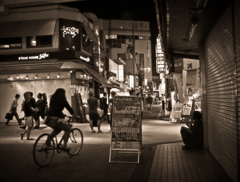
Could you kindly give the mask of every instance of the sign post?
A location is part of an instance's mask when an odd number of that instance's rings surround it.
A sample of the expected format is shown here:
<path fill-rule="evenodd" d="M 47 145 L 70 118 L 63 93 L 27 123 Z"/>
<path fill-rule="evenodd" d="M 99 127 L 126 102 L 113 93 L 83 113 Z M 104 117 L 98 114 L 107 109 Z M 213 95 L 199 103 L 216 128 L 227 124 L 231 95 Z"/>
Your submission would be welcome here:
<path fill-rule="evenodd" d="M 141 97 L 135 96 L 115 96 L 113 102 L 112 130 L 109 158 L 109 162 L 130 163 L 139 163 L 140 159 L 141 147 L 142 142 L 141 141 L 142 134 L 141 131 L 142 118 L 141 117 Z M 113 161 L 112 158 L 112 151 L 117 151 L 118 154 L 125 153 L 136 153 L 138 156 L 137 162 L 117 161 Z"/>

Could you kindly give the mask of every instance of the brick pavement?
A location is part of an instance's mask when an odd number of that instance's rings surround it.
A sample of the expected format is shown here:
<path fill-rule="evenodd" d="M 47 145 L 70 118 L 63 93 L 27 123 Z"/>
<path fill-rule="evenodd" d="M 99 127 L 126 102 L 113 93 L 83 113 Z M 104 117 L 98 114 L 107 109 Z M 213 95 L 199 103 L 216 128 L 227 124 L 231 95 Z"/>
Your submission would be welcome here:
<path fill-rule="evenodd" d="M 164 145 L 159 145 L 157 146 L 153 161 L 149 178 L 148 182 L 155 182 L 159 181 L 164 182 L 191 182 L 200 181 L 204 182 L 207 181 L 211 182 L 215 181 L 230 182 L 232 181 L 223 169 L 214 158 L 207 150 L 199 150 L 195 149 L 187 150 L 182 150 L 181 145 L 179 144 L 168 144 Z"/>
<path fill-rule="evenodd" d="M 179 131 L 177 131 L 180 126 L 173 125 L 168 123 L 152 120 L 144 120 L 143 131 L 143 141 L 144 143 L 140 160 L 141 164 L 128 164 L 108 163 L 109 156 L 110 138 L 109 125 L 103 122 L 101 130 L 105 132 L 100 134 L 95 133 L 91 133 L 88 124 L 74 124 L 83 131 L 84 139 L 84 144 L 82 149 L 78 155 L 74 157 L 70 157 L 66 154 L 62 153 L 55 155 L 53 159 L 49 165 L 43 168 L 40 168 L 34 163 L 32 153 L 34 141 L 20 140 L 20 131 L 22 131 L 17 125 L 17 123 L 11 122 L 9 126 L 5 126 L 4 123 L 0 123 L 0 159 L 1 163 L 0 168 L 0 182 L 11 181 L 80 181 L 84 182 L 93 181 L 110 181 L 147 181 L 150 173 L 152 161 L 154 156 L 155 148 L 155 143 L 159 140 L 158 142 L 164 141 L 162 134 L 169 135 L 174 130 L 169 140 L 179 140 Z M 50 132 L 51 129 L 41 125 L 41 130 L 32 130 L 31 137 L 36 138 L 41 134 Z M 159 132 L 157 126 L 161 128 L 165 132 Z"/>
<path fill-rule="evenodd" d="M 109 125 L 103 122 L 101 130 L 105 133 L 97 134 L 90 133 L 89 124 L 74 124 L 83 131 L 84 139 L 84 144 L 82 149 L 78 155 L 74 157 L 69 157 L 66 153 L 56 154 L 50 164 L 44 168 L 40 168 L 34 163 L 32 153 L 34 141 L 20 140 L 20 131 L 23 131 L 13 121 L 9 126 L 5 126 L 4 123 L 0 123 L 0 182 L 11 181 L 47 181 L 75 181 L 88 182 L 97 181 L 110 182 L 114 181 L 121 182 L 129 181 L 133 182 L 138 181 L 142 182 L 151 181 L 161 181 L 156 179 L 163 181 L 177 181 L 179 175 L 179 181 L 191 181 L 191 179 L 202 181 L 207 178 L 210 181 L 217 181 L 216 175 L 220 171 L 215 169 L 218 165 L 209 154 L 202 153 L 198 150 L 199 156 L 195 159 L 194 152 L 188 151 L 183 151 L 179 148 L 182 143 L 173 143 L 171 149 L 166 149 L 164 143 L 171 143 L 181 141 L 180 128 L 183 124 L 175 124 L 164 121 L 156 120 L 143 120 L 143 147 L 140 160 L 140 164 L 129 164 L 109 163 L 109 152 L 110 138 Z M 40 134 L 50 132 L 50 129 L 41 124 L 41 129 L 32 131 L 31 137 L 36 139 Z M 134 159 L 134 155 L 130 155 L 130 159 Z M 191 171 L 193 164 L 196 169 Z M 199 161 L 205 161 L 206 165 L 203 163 L 199 163 Z M 187 158 L 187 162 L 183 162 L 185 158 Z M 159 152 L 161 150 L 165 151 L 165 153 Z M 160 174 L 158 169 L 162 169 Z M 162 149 L 158 146 L 164 146 Z M 195 170 L 201 167 L 201 170 Z M 161 165 L 165 166 L 163 169 Z M 164 162 L 160 162 L 162 159 Z M 225 180 L 226 178 L 220 178 Z"/>

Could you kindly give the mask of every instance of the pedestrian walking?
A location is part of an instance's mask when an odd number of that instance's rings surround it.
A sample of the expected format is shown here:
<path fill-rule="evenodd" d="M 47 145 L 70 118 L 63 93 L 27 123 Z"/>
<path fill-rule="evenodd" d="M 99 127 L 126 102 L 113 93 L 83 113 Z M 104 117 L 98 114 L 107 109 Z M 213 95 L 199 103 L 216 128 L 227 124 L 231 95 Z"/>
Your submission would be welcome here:
<path fill-rule="evenodd" d="M 152 96 L 149 94 L 147 99 L 148 107 L 148 111 L 151 112 L 152 108 L 152 104 L 153 100 Z"/>
<path fill-rule="evenodd" d="M 34 116 L 36 124 L 34 127 L 34 129 L 39 129 L 40 125 L 40 116 L 41 116 L 43 120 L 44 118 L 44 114 L 43 114 L 45 107 L 44 109 L 44 104 L 43 95 L 40 93 L 38 93 L 37 98 L 38 99 L 35 104 L 36 106 L 36 111 L 34 112 Z"/>
<path fill-rule="evenodd" d="M 103 116 L 99 119 L 103 120 L 106 116 L 107 118 L 108 124 L 109 122 L 109 118 L 107 117 L 108 109 L 107 98 L 107 94 L 105 91 L 104 94 L 102 95 L 104 95 L 101 99 L 101 104 L 102 102 L 101 106 L 102 104 L 101 109 L 104 110 L 104 113 Z"/>
<path fill-rule="evenodd" d="M 31 97 L 30 99 L 31 105 L 35 111 L 36 108 L 36 101 L 34 97 L 33 98 L 33 93 L 31 92 L 29 92 Z M 36 112 L 32 111 L 32 115 L 34 120 L 37 126 L 37 117 Z"/>
<path fill-rule="evenodd" d="M 33 138 L 30 138 L 31 131 L 33 124 L 33 112 L 36 111 L 32 106 L 31 97 L 31 93 L 29 92 L 25 92 L 24 95 L 25 100 L 23 104 L 23 109 L 25 117 L 25 123 L 26 127 L 24 131 L 24 132 L 19 133 L 21 134 L 21 139 L 22 141 L 25 134 L 26 132 L 27 134 L 27 140 L 33 140 Z"/>
<path fill-rule="evenodd" d="M 18 94 L 16 94 L 15 97 L 12 102 L 10 108 L 10 112 L 11 110 L 13 117 L 14 115 L 16 119 L 20 126 L 22 124 L 22 120 L 20 119 L 19 118 L 17 111 L 18 104 L 18 100 L 20 97 L 20 95 Z M 10 120 L 11 119 L 7 119 L 6 123 L 4 124 L 8 125 Z"/>
<path fill-rule="evenodd" d="M 91 90 L 89 93 L 88 106 L 89 104 L 89 112 L 90 124 L 90 128 L 92 129 L 92 133 L 93 133 L 97 132 L 93 129 L 93 127 L 97 126 L 98 128 L 98 133 L 99 133 L 103 132 L 100 130 L 101 122 L 100 117 L 97 111 L 98 104 L 98 100 L 97 99 L 93 97 L 93 93 Z"/>
<path fill-rule="evenodd" d="M 165 98 L 163 94 L 162 95 L 161 99 L 162 101 L 162 111 L 164 115 L 165 105 Z"/>

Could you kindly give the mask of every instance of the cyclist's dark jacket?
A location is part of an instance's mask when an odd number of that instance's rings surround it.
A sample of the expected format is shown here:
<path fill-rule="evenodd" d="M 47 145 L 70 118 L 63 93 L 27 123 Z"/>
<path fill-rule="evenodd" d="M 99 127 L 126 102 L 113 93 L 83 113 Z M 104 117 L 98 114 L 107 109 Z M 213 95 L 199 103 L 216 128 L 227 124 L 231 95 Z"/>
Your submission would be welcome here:
<path fill-rule="evenodd" d="M 50 101 L 50 107 L 49 111 L 48 116 L 53 117 L 63 118 L 65 117 L 63 113 L 62 112 L 64 109 L 65 107 L 69 112 L 71 114 L 75 113 L 74 112 L 73 110 L 67 101 L 66 99 L 65 101 L 55 104 L 57 103 L 51 103 Z"/>

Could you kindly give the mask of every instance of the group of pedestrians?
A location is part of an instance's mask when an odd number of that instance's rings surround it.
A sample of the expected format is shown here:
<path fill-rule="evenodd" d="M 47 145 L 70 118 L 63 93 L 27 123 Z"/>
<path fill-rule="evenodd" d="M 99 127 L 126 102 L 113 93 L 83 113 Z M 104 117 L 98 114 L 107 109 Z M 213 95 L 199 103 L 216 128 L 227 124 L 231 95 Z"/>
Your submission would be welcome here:
<path fill-rule="evenodd" d="M 25 120 L 25 125 L 20 127 L 20 128 L 24 129 L 24 132 L 21 132 L 21 138 L 22 140 L 26 132 L 27 134 L 27 139 L 30 140 L 31 140 L 30 136 L 31 130 L 33 126 L 33 120 L 34 118 L 36 125 L 35 123 L 34 129 L 39 129 L 40 125 L 40 116 L 43 120 L 44 119 L 46 107 L 47 107 L 47 98 L 45 93 L 38 93 L 37 98 L 37 102 L 33 96 L 33 93 L 28 91 L 23 94 L 24 98 L 21 105 L 21 111 L 25 112 L 24 113 L 24 117 L 20 119 L 17 112 L 18 102 L 20 95 L 18 94 L 15 95 L 15 97 L 12 102 L 10 108 L 10 112 L 12 112 L 12 115 L 15 116 L 16 120 L 18 121 L 19 125 L 22 125 L 22 121 Z M 4 124 L 9 125 L 10 119 L 7 119 L 6 123 Z"/>
<path fill-rule="evenodd" d="M 96 132 L 93 127 L 97 127 L 98 129 L 98 133 L 102 133 L 101 128 L 100 130 L 101 124 L 104 118 L 107 118 L 107 122 L 109 123 L 110 127 L 110 132 L 112 128 L 112 122 L 113 104 L 113 99 L 116 94 L 116 92 L 111 92 L 111 99 L 109 99 L 109 105 L 107 102 L 107 94 L 108 93 L 104 92 L 103 96 L 100 100 L 100 108 L 104 111 L 102 116 L 100 117 L 97 110 L 98 106 L 99 106 L 98 101 L 97 99 L 93 97 L 93 93 L 91 90 L 89 93 L 88 105 L 89 107 L 89 116 L 90 122 L 89 120 L 91 131 L 92 129 L 92 133 L 94 133 Z"/>

